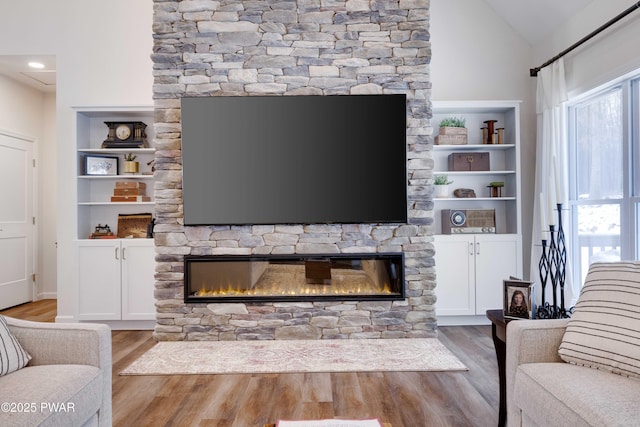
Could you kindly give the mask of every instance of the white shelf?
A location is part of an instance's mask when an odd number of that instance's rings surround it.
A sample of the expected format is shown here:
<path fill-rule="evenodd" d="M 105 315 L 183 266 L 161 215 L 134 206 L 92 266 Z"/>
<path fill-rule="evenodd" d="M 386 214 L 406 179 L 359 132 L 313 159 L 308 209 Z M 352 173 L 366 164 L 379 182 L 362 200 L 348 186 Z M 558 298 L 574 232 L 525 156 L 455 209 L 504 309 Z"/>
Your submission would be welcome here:
<path fill-rule="evenodd" d="M 455 202 L 484 201 L 492 201 L 490 202 L 499 201 L 513 201 L 517 200 L 516 197 L 483 197 L 467 198 L 449 197 L 444 198 L 435 198 L 432 200 L 437 201 L 447 202 L 451 201 Z M 505 234 L 507 233 L 502 233 Z"/>
<path fill-rule="evenodd" d="M 153 163 L 156 151 L 154 147 L 153 106 L 124 106 L 119 107 L 74 107 L 75 116 L 74 137 L 75 144 L 71 152 L 76 158 L 75 176 L 69 186 L 75 197 L 74 202 L 76 213 L 71 220 L 75 220 L 74 258 L 72 279 L 67 294 L 73 296 L 73 300 L 66 302 L 73 307 L 73 320 L 106 322 L 118 327 L 148 328 L 155 317 L 155 311 L 153 294 L 155 266 L 155 248 L 153 239 L 137 238 L 89 239 L 98 225 L 108 225 L 113 233 L 117 234 L 120 216 L 155 212 Z M 101 148 L 108 133 L 107 121 L 143 121 L 146 125 L 146 144 L 140 148 Z M 148 202 L 111 202 L 118 181 L 141 184 L 150 198 Z M 87 156 L 113 157 L 117 159 L 119 175 L 84 175 Z M 136 154 L 140 169 L 138 174 L 123 173 L 126 153 Z"/>
<path fill-rule="evenodd" d="M 512 234 L 519 235 L 521 231 L 521 211 L 520 156 L 519 101 L 434 101 L 432 111 L 433 136 L 437 136 L 439 123 L 445 118 L 460 117 L 465 119 L 468 136 L 468 144 L 454 145 L 433 145 L 432 157 L 434 162 L 433 176 L 445 175 L 453 182 L 450 186 L 449 197 L 433 198 L 436 208 L 434 219 L 434 231 L 439 234 L 442 229 L 440 211 L 444 209 L 495 209 L 496 232 L 500 235 Z M 489 170 L 479 171 L 449 171 L 450 156 L 455 154 L 487 152 L 489 156 Z M 503 144 L 482 144 L 482 129 L 488 120 L 495 120 L 494 129 L 503 128 Z M 502 197 L 490 197 L 489 184 L 494 181 L 501 181 L 505 183 L 501 191 Z M 460 188 L 473 190 L 477 196 L 473 198 L 458 198 L 453 196 L 453 191 Z"/>
<path fill-rule="evenodd" d="M 151 174 L 147 175 L 140 174 L 134 175 L 129 174 L 127 175 L 80 175 L 76 178 L 80 179 L 101 180 L 130 179 L 134 179 L 138 180 L 142 179 L 149 180 L 153 180 L 155 176 Z"/>
<path fill-rule="evenodd" d="M 502 284 L 504 278 L 511 276 L 522 277 L 520 150 L 519 101 L 434 101 L 432 124 L 436 134 L 441 120 L 450 117 L 463 117 L 466 121 L 468 136 L 468 145 L 434 145 L 431 153 L 434 162 L 433 175 L 447 175 L 452 182 L 446 197 L 434 199 L 434 237 L 438 303 L 435 311 L 439 319 L 448 316 L 462 316 L 473 317 L 483 315 L 487 309 L 501 306 L 504 292 Z M 468 219 L 470 210 L 493 210 L 495 214 L 495 233 L 483 234 L 470 234 L 462 233 L 442 234 L 442 223 L 451 219 L 441 213 L 446 210 L 466 210 Z M 488 152 L 490 171 L 449 171 L 449 155 Z M 483 134 L 482 129 L 488 120 L 497 120 L 495 128 L 504 128 L 504 144 L 482 144 Z M 472 189 L 478 197 L 470 198 L 456 198 L 453 193 L 457 188 Z M 492 194 L 488 185 L 494 181 L 504 181 L 500 194 L 504 197 L 488 197 Z"/>
<path fill-rule="evenodd" d="M 509 170 L 490 170 L 488 171 L 434 171 L 434 175 L 438 175 L 461 176 L 472 176 L 493 175 L 506 175 L 515 174 L 517 171 Z"/>
<path fill-rule="evenodd" d="M 152 154 L 156 152 L 155 148 L 78 148 L 78 152 L 82 153 L 99 154 L 104 154 L 115 153 L 113 154 L 127 153 L 131 152 L 135 154 Z"/>
<path fill-rule="evenodd" d="M 98 239 L 83 238 L 75 239 L 76 243 L 80 242 L 86 244 L 89 242 L 107 242 L 120 241 L 124 240 L 125 241 L 130 241 L 135 239 L 127 238 L 120 238 L 116 237 L 114 238 L 106 239 L 102 239 L 98 238 Z M 136 243 L 137 242 L 146 242 L 153 243 L 155 239 L 151 238 L 135 238 Z"/>
<path fill-rule="evenodd" d="M 78 206 L 116 206 L 137 205 L 151 205 L 151 206 L 155 205 L 155 202 L 148 202 L 78 202 Z"/>
<path fill-rule="evenodd" d="M 513 149 L 515 146 L 515 144 L 472 144 L 450 145 L 440 145 L 434 144 L 433 149 L 438 151 L 443 150 L 449 151 L 488 150 L 504 150 Z"/>
<path fill-rule="evenodd" d="M 79 107 L 75 109 L 75 149 L 77 164 L 75 185 L 77 216 L 76 237 L 82 239 L 86 238 L 98 224 L 108 224 L 115 231 L 119 215 L 134 214 L 154 211 L 155 201 L 153 195 L 155 177 L 152 168 L 152 163 L 155 157 L 155 130 L 153 126 L 153 107 L 146 106 L 140 107 Z M 112 148 L 102 148 L 102 144 L 108 134 L 108 126 L 104 123 L 113 121 L 143 121 L 146 125 L 146 141 L 143 147 L 137 148 L 118 147 Z M 119 181 L 146 183 L 146 195 L 152 199 L 144 202 L 111 202 L 111 198 L 114 194 L 115 183 Z M 90 155 L 118 157 L 119 175 L 84 175 L 85 157 Z M 133 153 L 140 164 L 139 174 L 124 173 L 124 156 L 128 153 Z"/>

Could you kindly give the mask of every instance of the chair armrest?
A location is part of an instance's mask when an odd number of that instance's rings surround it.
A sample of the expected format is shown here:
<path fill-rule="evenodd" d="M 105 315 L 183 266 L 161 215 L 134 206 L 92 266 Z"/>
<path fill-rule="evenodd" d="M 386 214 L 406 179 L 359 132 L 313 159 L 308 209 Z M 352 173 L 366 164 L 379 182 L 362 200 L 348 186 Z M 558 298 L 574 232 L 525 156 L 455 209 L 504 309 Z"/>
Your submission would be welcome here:
<path fill-rule="evenodd" d="M 49 323 L 28 321 L 6 317 L 7 323 L 11 331 L 23 347 L 32 357 L 30 365 L 65 364 L 79 364 L 95 366 L 101 368 L 111 368 L 111 336 L 110 329 L 107 325 L 101 324 L 75 323 Z"/>
<path fill-rule="evenodd" d="M 99 425 L 103 427 L 110 426 L 112 422 L 112 365 L 111 332 L 109 327 L 103 324 L 81 323 L 49 323 L 28 321 L 11 318 L 5 316 L 9 329 L 21 345 L 33 357 L 28 366 L 38 365 L 73 364 L 96 366 L 102 370 L 102 403 L 99 413 Z"/>
<path fill-rule="evenodd" d="M 516 372 L 519 365 L 528 363 L 563 362 L 557 353 L 569 319 L 541 320 L 515 320 L 507 323 L 506 340 L 506 381 L 507 415 L 508 424 L 512 426 L 514 422 L 519 425 L 519 414 L 512 400 Z"/>

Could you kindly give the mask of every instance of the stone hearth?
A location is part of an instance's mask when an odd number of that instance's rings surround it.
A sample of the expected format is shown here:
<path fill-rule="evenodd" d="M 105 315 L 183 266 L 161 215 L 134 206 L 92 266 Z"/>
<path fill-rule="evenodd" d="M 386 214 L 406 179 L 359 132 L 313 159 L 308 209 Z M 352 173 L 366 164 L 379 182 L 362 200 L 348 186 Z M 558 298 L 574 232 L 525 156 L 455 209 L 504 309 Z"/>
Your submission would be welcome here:
<path fill-rule="evenodd" d="M 329 338 L 410 338 L 436 335 L 432 223 L 433 216 L 429 62 L 430 48 L 428 28 L 429 0 L 372 1 L 362 0 L 274 0 L 228 1 L 198 0 L 170 1 L 154 0 L 154 84 L 156 147 L 155 215 L 157 324 L 153 336 L 159 340 L 316 339 Z M 182 222 L 180 97 L 184 96 L 369 94 L 373 93 L 403 93 L 407 94 L 408 224 L 333 224 L 185 227 Z M 405 299 L 393 301 L 315 301 L 240 303 L 184 303 L 184 255 L 332 254 L 402 252 L 405 260 Z"/>

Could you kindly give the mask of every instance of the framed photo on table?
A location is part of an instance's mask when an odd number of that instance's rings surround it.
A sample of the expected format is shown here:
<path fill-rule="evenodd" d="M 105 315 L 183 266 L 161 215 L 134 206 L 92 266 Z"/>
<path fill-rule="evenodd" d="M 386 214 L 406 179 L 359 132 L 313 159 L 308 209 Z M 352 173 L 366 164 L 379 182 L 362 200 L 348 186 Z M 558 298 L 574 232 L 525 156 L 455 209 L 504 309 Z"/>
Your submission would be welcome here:
<path fill-rule="evenodd" d="M 118 164 L 118 157 L 112 156 L 85 155 L 84 170 L 85 175 L 105 176 L 114 175 L 118 175 L 119 171 Z"/>
<path fill-rule="evenodd" d="M 503 281 L 504 289 L 504 302 L 503 307 L 505 319 L 532 319 L 535 312 L 533 305 L 535 300 L 533 295 L 534 291 L 533 283 L 513 278 Z"/>

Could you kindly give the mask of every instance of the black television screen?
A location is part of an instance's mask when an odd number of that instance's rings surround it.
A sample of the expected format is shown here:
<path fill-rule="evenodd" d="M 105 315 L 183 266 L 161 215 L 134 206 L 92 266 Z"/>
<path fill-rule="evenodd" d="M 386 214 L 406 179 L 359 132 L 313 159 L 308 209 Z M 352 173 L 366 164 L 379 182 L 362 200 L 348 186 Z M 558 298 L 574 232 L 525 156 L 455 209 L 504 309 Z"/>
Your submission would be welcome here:
<path fill-rule="evenodd" d="M 186 225 L 288 224 L 345 223 L 402 223 L 407 222 L 406 121 L 406 95 L 387 95 L 183 97 L 181 102 L 184 219 Z"/>

